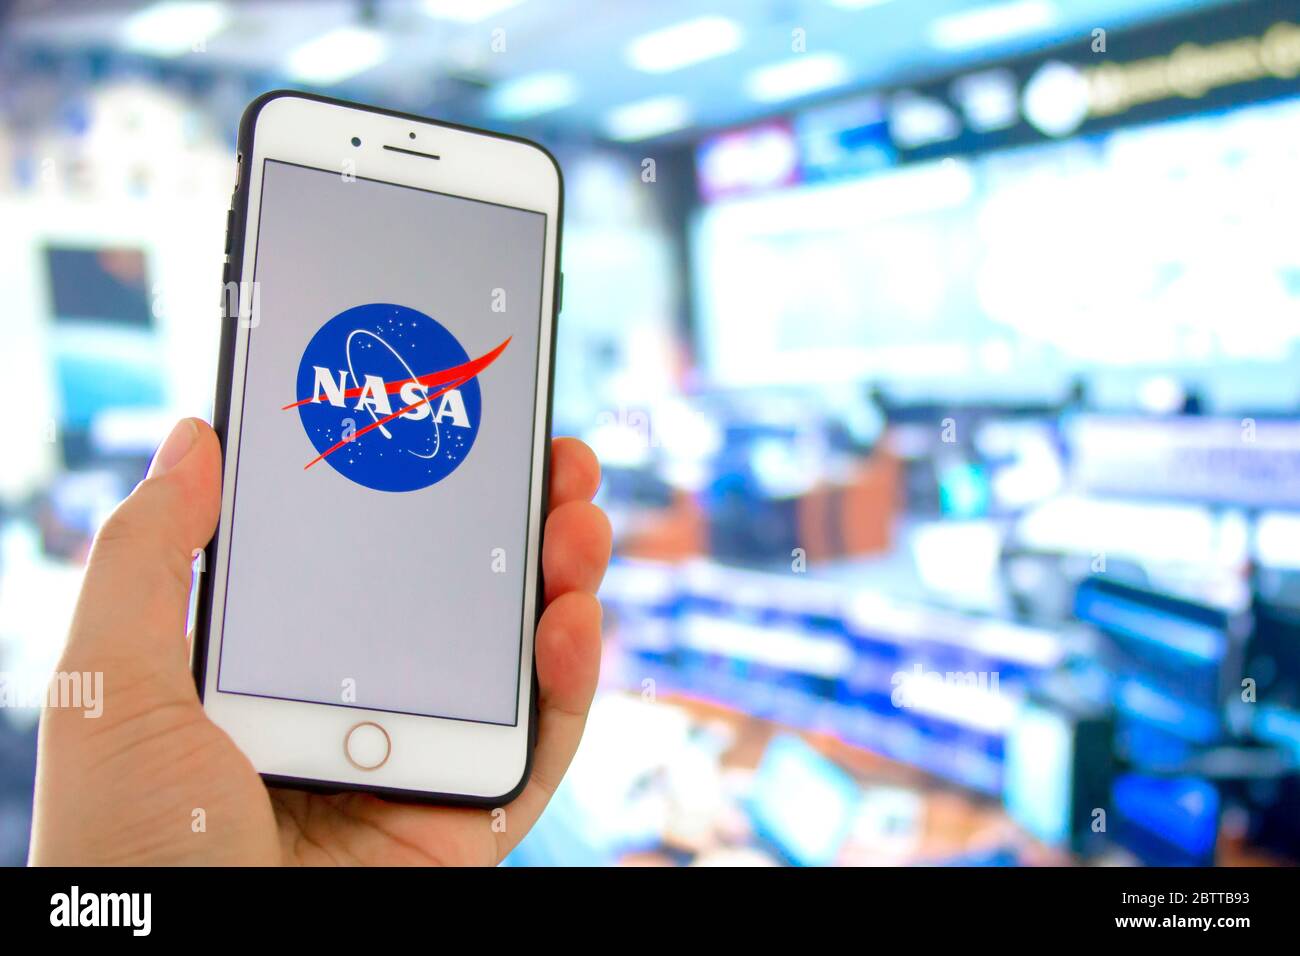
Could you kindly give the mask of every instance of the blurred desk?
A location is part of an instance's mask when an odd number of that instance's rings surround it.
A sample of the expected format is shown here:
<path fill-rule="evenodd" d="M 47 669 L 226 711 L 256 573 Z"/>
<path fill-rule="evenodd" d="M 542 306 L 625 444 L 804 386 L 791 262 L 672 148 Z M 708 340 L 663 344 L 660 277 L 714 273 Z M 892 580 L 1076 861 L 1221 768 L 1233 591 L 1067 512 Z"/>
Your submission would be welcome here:
<path fill-rule="evenodd" d="M 849 772 L 867 795 L 874 789 L 903 790 L 915 795 L 921 803 L 920 826 L 916 833 L 890 851 L 857 846 L 851 837 L 836 863 L 844 865 L 920 865 L 942 863 L 995 852 L 1023 839 L 997 803 L 962 792 L 913 768 L 845 743 L 829 735 L 794 731 L 714 703 L 674 695 L 663 698 L 663 702 L 682 709 L 699 723 L 722 725 L 731 731 L 733 743 L 720 758 L 724 770 L 753 774 L 774 737 L 784 733 L 796 733 L 820 754 Z M 691 862 L 707 863 L 720 853 L 725 863 L 761 862 L 764 855 L 733 846 L 713 847 L 701 853 L 699 847 L 674 844 L 670 837 L 668 851 L 641 851 L 625 855 L 620 862 L 633 865 L 662 865 L 682 862 L 681 856 L 697 856 Z"/>
<path fill-rule="evenodd" d="M 851 836 L 838 856 L 837 865 L 860 866 L 901 865 L 995 865 L 1060 866 L 1079 865 L 1079 859 L 1030 838 L 1010 820 L 998 802 L 959 789 L 910 766 L 851 745 L 829 735 L 792 730 L 721 705 L 678 695 L 661 697 L 662 703 L 685 712 L 696 723 L 727 727 L 733 742 L 721 756 L 723 770 L 751 775 L 757 770 L 770 743 L 781 734 L 796 734 L 820 754 L 848 772 L 868 797 L 874 791 L 906 791 L 919 801 L 918 827 L 908 838 L 889 845 L 867 845 Z M 741 838 L 733 831 L 716 844 L 705 846 L 668 836 L 662 849 L 641 849 L 619 856 L 621 865 L 772 865 L 781 863 L 780 858 L 753 841 L 752 833 Z M 1246 844 L 1230 819 L 1222 830 L 1216 866 L 1286 866 L 1288 862 Z M 1131 865 L 1133 861 L 1119 850 L 1091 862 L 1095 865 Z"/>

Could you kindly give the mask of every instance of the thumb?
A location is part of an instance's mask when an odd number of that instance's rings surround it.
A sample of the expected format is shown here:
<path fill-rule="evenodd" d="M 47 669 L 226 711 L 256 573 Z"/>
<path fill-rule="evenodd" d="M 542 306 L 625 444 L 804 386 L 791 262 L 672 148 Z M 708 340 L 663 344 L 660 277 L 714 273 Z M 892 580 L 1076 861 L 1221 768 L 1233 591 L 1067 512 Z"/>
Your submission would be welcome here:
<path fill-rule="evenodd" d="M 221 451 L 217 436 L 205 422 L 192 418 L 180 420 L 157 451 L 147 476 L 110 516 L 98 532 L 90 555 L 64 658 L 73 670 L 122 670 L 141 677 L 150 672 L 165 679 L 165 683 L 193 692 L 184 640 L 195 550 L 204 547 L 212 536 L 220 509 Z"/>

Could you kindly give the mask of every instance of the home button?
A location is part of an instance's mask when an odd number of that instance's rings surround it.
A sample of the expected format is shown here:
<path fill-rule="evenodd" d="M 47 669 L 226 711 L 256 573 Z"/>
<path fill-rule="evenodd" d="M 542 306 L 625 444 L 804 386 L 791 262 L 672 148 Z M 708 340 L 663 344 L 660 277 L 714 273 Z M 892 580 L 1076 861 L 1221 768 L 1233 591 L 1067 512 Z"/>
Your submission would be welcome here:
<path fill-rule="evenodd" d="M 387 732 L 381 725 L 371 721 L 366 721 L 354 725 L 346 734 L 344 745 L 345 755 L 351 764 L 361 770 L 374 770 L 386 763 L 391 751 L 391 741 Z"/>

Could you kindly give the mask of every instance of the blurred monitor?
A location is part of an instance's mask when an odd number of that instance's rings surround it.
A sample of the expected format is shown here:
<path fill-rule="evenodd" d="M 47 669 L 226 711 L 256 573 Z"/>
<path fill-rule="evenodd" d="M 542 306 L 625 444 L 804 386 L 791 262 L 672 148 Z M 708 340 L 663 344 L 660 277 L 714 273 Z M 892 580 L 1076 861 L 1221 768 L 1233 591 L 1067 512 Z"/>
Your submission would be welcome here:
<path fill-rule="evenodd" d="M 113 335 L 91 335 L 77 338 L 69 337 L 56 343 L 54 362 L 63 428 L 84 432 L 91 431 L 97 416 L 106 410 L 133 409 L 157 409 L 165 403 L 165 391 L 158 351 L 152 341 L 113 341 Z"/>
<path fill-rule="evenodd" d="M 722 447 L 710 467 L 712 472 L 701 498 L 708 516 L 709 552 L 720 559 L 741 564 L 761 564 L 775 555 L 788 555 L 799 542 L 799 496 L 811 489 L 817 478 L 818 455 L 808 450 L 808 443 L 795 425 L 740 420 L 726 426 Z"/>
<path fill-rule="evenodd" d="M 86 535 L 92 535 L 129 490 L 114 473 L 102 471 L 88 471 L 61 475 L 49 486 L 48 497 L 52 516 L 62 525 Z"/>
<path fill-rule="evenodd" d="M 144 252 L 138 248 L 117 247 L 76 247 L 51 245 L 44 248 L 54 320 L 61 324 L 95 323 L 142 329 L 151 328 L 153 319 Z"/>
<path fill-rule="evenodd" d="M 1300 862 L 1300 814 L 1295 810 L 1300 804 L 1300 772 L 1280 779 L 1252 782 L 1247 789 L 1246 805 L 1250 813 L 1249 840 L 1254 845 L 1281 854 L 1295 862 Z"/>
<path fill-rule="evenodd" d="M 699 351 L 712 380 L 727 386 L 868 380 L 884 384 L 901 399 L 920 397 L 1059 400 L 1082 380 L 1100 407 L 1133 407 L 1154 375 L 1202 395 L 1207 406 L 1292 411 L 1300 401 L 1300 327 L 1292 320 L 1300 303 L 1300 247 L 1290 239 L 1300 211 L 1300 193 L 1286 188 L 1300 159 L 1300 100 L 1292 98 L 1029 146 L 904 165 L 840 182 L 812 183 L 711 203 L 700 210 L 694 225 Z"/>
<path fill-rule="evenodd" d="M 776 848 L 788 860 L 800 866 L 823 866 L 833 863 L 849 832 L 862 797 L 860 787 L 846 772 L 797 737 L 782 735 L 771 741 L 754 776 L 748 810 L 757 834 Z"/>
<path fill-rule="evenodd" d="M 683 587 L 676 623 L 676 647 L 672 658 L 678 667 L 676 679 L 683 690 L 697 696 L 727 703 L 751 714 L 795 726 L 809 726 L 853 660 L 836 608 L 838 589 L 806 576 L 759 573 L 702 562 L 686 565 L 680 580 Z"/>
<path fill-rule="evenodd" d="M 1075 615 L 1080 621 L 1094 625 L 1107 640 L 1102 660 L 1114 677 L 1116 704 L 1122 717 L 1118 741 L 1128 758 L 1139 763 L 1174 761 L 1186 756 L 1186 746 L 1208 745 L 1216 741 L 1222 732 L 1222 705 L 1241 668 L 1240 650 L 1236 638 L 1240 621 L 1226 610 L 1098 576 L 1082 581 L 1076 594 Z"/>
<path fill-rule="evenodd" d="M 1006 741 L 1004 778 L 1005 802 L 1009 815 L 1040 841 L 1052 845 L 1067 844 L 1071 834 L 1071 792 L 1074 786 L 1074 726 L 1064 715 L 1043 708 L 1026 706 L 1018 716 Z"/>
<path fill-rule="evenodd" d="M 1107 824 L 1116 841 L 1137 856 L 1143 864 L 1155 866 L 1208 866 L 1214 863 L 1221 804 L 1219 792 L 1209 781 L 1192 777 L 1161 778 L 1134 773 L 1117 777 L 1112 792 L 1112 818 Z"/>
<path fill-rule="evenodd" d="M 1252 606 L 1253 631 L 1246 650 L 1243 672 L 1254 679 L 1257 700 L 1300 711 L 1300 607 L 1290 603 L 1281 603 L 1257 599 Z"/>
<path fill-rule="evenodd" d="M 1007 734 L 1004 753 L 1003 798 L 1009 816 L 1041 842 L 1082 854 L 1099 847 L 1096 808 L 1105 804 L 1111 781 L 1111 721 L 1104 711 L 1092 708 L 1080 712 L 1043 700 L 1028 700 L 1021 706 Z"/>
<path fill-rule="evenodd" d="M 1245 672 L 1257 676 L 1256 701 L 1244 707 L 1249 717 L 1249 732 L 1253 738 L 1275 748 L 1289 759 L 1290 773 L 1274 779 L 1251 780 L 1245 786 L 1245 804 L 1249 812 L 1249 839 L 1254 844 L 1280 853 L 1300 863 L 1300 757 L 1300 643 L 1299 618 L 1295 611 L 1256 605 L 1257 630 Z"/>
<path fill-rule="evenodd" d="M 152 442 L 127 442 L 123 448 L 122 436 L 133 431 L 129 424 L 131 415 L 143 416 L 144 426 L 133 430 L 157 437 L 152 420 L 165 405 L 166 394 L 162 347 L 155 332 L 145 257 L 142 250 L 122 247 L 80 247 L 49 245 L 44 250 L 52 315 L 51 347 L 63 464 L 74 469 L 100 465 L 128 455 L 134 467 Z"/>

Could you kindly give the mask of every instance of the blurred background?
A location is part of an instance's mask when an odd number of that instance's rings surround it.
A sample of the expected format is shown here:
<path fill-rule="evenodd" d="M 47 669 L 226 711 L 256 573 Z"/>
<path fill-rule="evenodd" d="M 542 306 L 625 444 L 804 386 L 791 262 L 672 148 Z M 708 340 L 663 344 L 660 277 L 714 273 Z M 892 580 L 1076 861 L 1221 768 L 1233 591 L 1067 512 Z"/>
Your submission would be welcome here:
<path fill-rule="evenodd" d="M 1178 0 L 605 0 L 472 0 L 288 2 L 0 0 L 0 376 L 14 410 L 0 457 L 0 674 L 13 687 L 41 677 L 56 663 L 93 530 L 134 484 L 176 416 L 210 416 L 217 357 L 222 240 L 239 113 L 255 94 L 287 85 L 539 138 L 561 158 L 567 186 L 554 424 L 598 450 L 617 554 L 603 588 L 608 635 L 601 688 L 574 771 L 510 864 L 1285 864 L 1300 858 L 1300 38 L 1294 3 Z M 22 863 L 30 820 L 36 711 L 0 708 L 0 862 Z"/>

